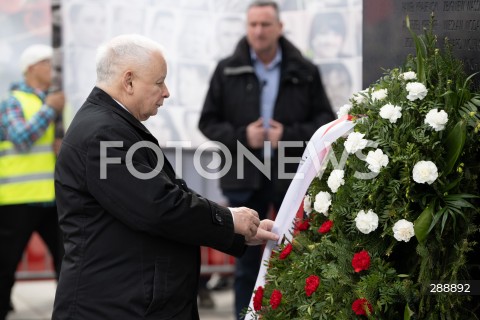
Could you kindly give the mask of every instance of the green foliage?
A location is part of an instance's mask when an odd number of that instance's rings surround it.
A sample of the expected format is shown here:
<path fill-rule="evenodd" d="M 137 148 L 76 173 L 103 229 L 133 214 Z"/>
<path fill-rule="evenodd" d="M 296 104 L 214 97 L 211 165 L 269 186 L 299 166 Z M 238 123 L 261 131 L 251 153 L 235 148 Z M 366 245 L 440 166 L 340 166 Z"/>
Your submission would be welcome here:
<path fill-rule="evenodd" d="M 332 145 L 328 164 L 322 175 L 313 181 L 306 196 L 305 211 L 309 213 L 309 229 L 294 233 L 292 252 L 284 259 L 279 258 L 285 245 L 279 248 L 270 259 L 262 305 L 257 314 L 262 319 L 351 319 L 358 318 L 387 319 L 479 319 L 472 313 L 479 304 L 466 295 L 444 294 L 430 294 L 428 283 L 438 281 L 450 283 L 470 279 L 468 255 L 479 248 L 473 237 L 478 236 L 478 186 L 479 164 L 480 94 L 471 91 L 471 78 L 464 75 L 462 63 L 451 55 L 450 45 L 446 41 L 444 52 L 437 47 L 437 40 L 430 30 L 419 36 L 412 33 L 416 46 L 416 56 L 409 56 L 403 66 L 388 71 L 375 83 L 352 97 L 350 113 L 355 123 L 355 130 L 370 141 L 368 145 L 354 154 L 349 154 L 343 145 L 349 138 L 342 137 Z M 360 232 L 355 220 L 360 210 L 371 210 L 378 216 L 378 227 L 367 233 Z M 413 168 L 421 161 L 432 161 L 439 173 L 432 181 L 420 182 L 413 172 Z M 388 164 L 372 175 L 366 160 L 368 152 L 380 149 L 388 158 Z M 427 115 L 432 109 L 443 110 L 448 116 L 448 120 L 440 129 L 425 121 Z M 326 214 L 311 209 L 319 192 L 328 192 L 331 196 L 331 203 Z M 392 228 L 402 219 L 413 223 L 412 234 L 401 242 Z M 356 273 L 352 261 L 354 255 L 365 249 L 370 259 L 370 266 Z M 333 193 L 327 180 L 334 169 L 344 170 L 344 183 Z M 380 111 L 387 103 L 401 108 L 401 116 L 395 121 L 380 115 Z M 311 275 L 320 277 L 320 285 L 310 297 L 305 294 L 305 279 Z M 408 99 L 410 83 L 422 83 L 427 91 L 424 97 Z M 371 306 L 373 313 L 365 306 L 365 316 L 357 316 L 351 308 L 356 299 L 366 299 Z M 273 290 L 280 290 L 283 299 L 277 309 L 273 309 L 268 302 Z M 333 221 L 333 226 L 327 233 L 320 233 L 319 228 L 328 220 Z"/>

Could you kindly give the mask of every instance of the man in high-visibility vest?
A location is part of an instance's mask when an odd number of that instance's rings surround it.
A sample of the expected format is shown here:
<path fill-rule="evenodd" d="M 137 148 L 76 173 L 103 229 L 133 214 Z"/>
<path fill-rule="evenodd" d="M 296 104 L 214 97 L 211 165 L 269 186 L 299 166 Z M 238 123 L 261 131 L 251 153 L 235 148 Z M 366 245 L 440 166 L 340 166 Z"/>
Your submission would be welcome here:
<path fill-rule="evenodd" d="M 10 295 L 15 279 L 15 271 L 33 231 L 37 231 L 47 245 L 53 258 L 55 269 L 58 276 L 63 254 L 63 245 L 60 234 L 55 203 L 54 180 L 53 176 L 56 158 L 55 150 L 57 145 L 54 121 L 57 115 L 62 113 L 65 101 L 63 92 L 47 93 L 51 83 L 51 69 L 52 47 L 45 45 L 34 45 L 25 49 L 20 58 L 20 65 L 24 80 L 11 86 L 9 97 L 2 102 L 0 107 L 2 138 L 0 142 L 0 320 L 4 319 L 9 309 Z"/>

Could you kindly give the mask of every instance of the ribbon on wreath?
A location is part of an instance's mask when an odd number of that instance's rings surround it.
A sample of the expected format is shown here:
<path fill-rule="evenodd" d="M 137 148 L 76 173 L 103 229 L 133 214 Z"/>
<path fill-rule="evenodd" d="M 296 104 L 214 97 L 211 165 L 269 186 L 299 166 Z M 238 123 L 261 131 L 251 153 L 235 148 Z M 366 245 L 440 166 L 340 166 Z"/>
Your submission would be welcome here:
<path fill-rule="evenodd" d="M 298 209 L 301 205 L 308 188 L 315 177 L 322 174 L 326 167 L 327 155 L 333 142 L 351 130 L 355 126 L 350 117 L 347 115 L 324 125 L 315 132 L 308 143 L 304 152 L 298 168 L 283 200 L 271 231 L 279 235 L 279 241 L 268 241 L 265 247 L 262 257 L 262 261 L 254 289 L 256 290 L 259 286 L 264 286 L 268 263 L 273 250 L 285 241 L 291 242 L 293 222 L 296 216 Z M 252 294 L 245 320 L 251 320 L 255 319 L 255 312 L 253 306 L 253 299 L 254 295 Z"/>

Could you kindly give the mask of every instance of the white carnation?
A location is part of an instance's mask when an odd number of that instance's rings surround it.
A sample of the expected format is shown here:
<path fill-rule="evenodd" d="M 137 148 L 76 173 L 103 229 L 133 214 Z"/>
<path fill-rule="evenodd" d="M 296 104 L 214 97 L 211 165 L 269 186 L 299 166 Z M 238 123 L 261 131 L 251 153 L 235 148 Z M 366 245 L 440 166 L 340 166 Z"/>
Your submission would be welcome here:
<path fill-rule="evenodd" d="M 331 204 L 331 195 L 327 192 L 320 191 L 315 197 L 314 207 L 315 211 L 316 211 L 325 215 L 326 216 L 328 216 L 328 210 Z"/>
<path fill-rule="evenodd" d="M 364 210 L 361 210 L 357 215 L 355 219 L 356 226 L 359 231 L 365 234 L 368 234 L 373 231 L 377 229 L 378 225 L 378 215 L 371 210 L 369 210 L 366 214 Z"/>
<path fill-rule="evenodd" d="M 352 107 L 352 105 L 348 104 L 346 104 L 339 108 L 339 110 L 337 112 L 337 117 L 340 118 L 348 114 Z"/>
<path fill-rule="evenodd" d="M 397 241 L 403 241 L 407 242 L 415 235 L 414 232 L 414 227 L 413 223 L 404 219 L 401 219 L 394 224 L 393 228 L 394 236 Z"/>
<path fill-rule="evenodd" d="M 417 82 L 411 82 L 406 85 L 406 88 L 408 92 L 407 99 L 411 101 L 417 100 L 417 99 L 421 100 L 426 96 L 428 91 L 425 86 L 424 84 Z"/>
<path fill-rule="evenodd" d="M 368 167 L 372 172 L 376 172 L 376 173 L 380 172 L 381 168 L 387 166 L 389 162 L 388 156 L 384 154 L 382 150 L 381 149 L 377 149 L 374 151 L 369 151 L 368 153 L 365 161 L 369 164 Z"/>
<path fill-rule="evenodd" d="M 348 135 L 348 136 L 345 142 L 344 143 L 345 148 L 349 154 L 353 154 L 359 150 L 360 150 L 364 149 L 367 145 L 368 141 L 362 138 L 366 135 L 358 132 L 353 132 Z"/>
<path fill-rule="evenodd" d="M 330 189 L 335 193 L 337 192 L 339 187 L 345 183 L 344 179 L 344 171 L 342 170 L 337 170 L 337 169 L 332 171 L 327 181 L 327 184 Z"/>
<path fill-rule="evenodd" d="M 448 121 L 448 114 L 443 110 L 438 111 L 438 109 L 431 109 L 427 114 L 424 122 L 434 129 L 436 131 L 440 131 L 444 129 L 446 124 Z"/>
<path fill-rule="evenodd" d="M 396 123 L 397 120 L 402 116 L 401 112 L 402 108 L 399 106 L 393 105 L 389 103 L 381 107 L 379 115 L 384 119 L 388 119 L 391 123 Z"/>
<path fill-rule="evenodd" d="M 372 97 L 373 101 L 379 100 L 383 100 L 387 97 L 388 91 L 387 89 L 381 89 L 377 90 L 372 93 Z"/>
<path fill-rule="evenodd" d="M 412 71 L 407 71 L 409 72 L 405 72 L 400 75 L 400 79 L 401 78 L 408 81 L 409 80 L 416 80 L 417 78 L 417 77 L 416 73 Z"/>
<path fill-rule="evenodd" d="M 309 195 L 305 195 L 303 203 L 304 209 L 304 211 L 308 214 L 310 214 L 312 211 L 311 200 Z"/>
<path fill-rule="evenodd" d="M 432 184 L 438 177 L 438 171 L 436 165 L 431 161 L 420 161 L 415 164 L 412 174 L 413 176 L 413 180 L 418 183 L 425 183 Z"/>

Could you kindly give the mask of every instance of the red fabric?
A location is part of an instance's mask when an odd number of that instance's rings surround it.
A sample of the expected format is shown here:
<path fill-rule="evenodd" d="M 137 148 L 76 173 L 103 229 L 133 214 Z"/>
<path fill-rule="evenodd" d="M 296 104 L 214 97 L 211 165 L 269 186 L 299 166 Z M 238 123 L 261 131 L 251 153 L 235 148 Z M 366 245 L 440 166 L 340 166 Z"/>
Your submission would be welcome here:
<path fill-rule="evenodd" d="M 53 262 L 46 247 L 46 246 L 40 236 L 35 232 L 34 232 L 31 237 L 24 252 L 24 260 L 20 261 L 16 271 L 54 271 Z"/>
<path fill-rule="evenodd" d="M 303 199 L 298 209 L 296 214 L 296 218 L 299 220 L 303 220 L 304 216 L 304 206 Z"/>
<path fill-rule="evenodd" d="M 294 220 L 295 221 L 300 222 L 298 221 L 303 221 L 304 217 L 304 206 L 303 199 L 298 209 L 297 210 L 296 216 Z M 293 234 L 294 236 L 300 232 L 298 231 L 302 231 L 299 228 L 299 224 L 295 222 L 294 223 L 294 227 Z M 308 225 L 307 228 L 308 230 Z"/>
<path fill-rule="evenodd" d="M 203 246 L 201 250 L 202 256 L 202 264 L 211 265 L 234 265 L 235 261 L 233 256 L 228 255 L 220 251 L 216 250 L 212 248 L 204 247 Z"/>

